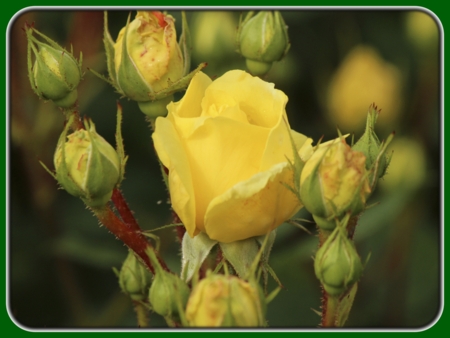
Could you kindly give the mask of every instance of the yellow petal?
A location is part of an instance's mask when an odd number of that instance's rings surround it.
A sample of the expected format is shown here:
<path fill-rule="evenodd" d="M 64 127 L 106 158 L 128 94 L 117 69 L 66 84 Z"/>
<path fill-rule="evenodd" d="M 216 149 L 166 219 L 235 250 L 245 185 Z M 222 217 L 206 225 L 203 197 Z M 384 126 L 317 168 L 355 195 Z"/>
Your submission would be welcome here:
<path fill-rule="evenodd" d="M 199 71 L 192 79 L 186 92 L 182 99 L 179 102 L 173 103 L 173 106 L 169 108 L 169 112 L 181 117 L 198 117 L 202 114 L 201 107 L 201 103 L 207 88 L 213 81 L 205 74 Z"/>
<path fill-rule="evenodd" d="M 233 106 L 238 105 L 240 109 L 246 114 L 249 123 L 255 125 L 268 128 L 273 128 L 278 122 L 280 116 L 284 110 L 284 105 L 287 99 L 284 93 L 278 90 L 274 89 L 274 84 L 265 82 L 260 79 L 240 70 L 234 70 L 226 73 L 211 84 L 206 91 L 202 104 L 204 114 L 208 114 L 209 108 L 213 105 L 218 107 L 223 106 Z"/>
<path fill-rule="evenodd" d="M 288 163 L 281 163 L 273 166 L 270 170 L 256 174 L 249 179 L 237 184 L 223 194 L 215 198 L 210 204 L 205 217 L 205 230 L 210 238 L 226 243 L 265 234 L 274 229 L 295 214 L 301 207 L 297 198 L 283 183 L 293 186 L 293 172 Z"/>
<path fill-rule="evenodd" d="M 185 130 L 186 124 L 180 122 L 177 126 L 185 148 L 190 167 L 195 194 L 197 218 L 197 227 L 203 231 L 204 217 L 207 208 L 212 199 L 222 194 L 237 183 L 248 179 L 259 171 L 259 164 L 264 148 L 268 133 L 268 129 L 246 124 L 230 119 L 222 117 L 205 119 L 203 124 L 199 126 L 191 134 L 191 130 Z"/>
<path fill-rule="evenodd" d="M 194 193 L 190 165 L 183 145 L 171 121 L 164 118 L 157 118 L 156 122 L 155 131 L 152 136 L 156 150 L 161 161 L 170 172 L 169 181 L 171 200 L 172 206 L 174 210 L 183 222 L 187 231 L 191 237 L 195 236 L 199 231 L 195 224 L 196 215 Z"/>

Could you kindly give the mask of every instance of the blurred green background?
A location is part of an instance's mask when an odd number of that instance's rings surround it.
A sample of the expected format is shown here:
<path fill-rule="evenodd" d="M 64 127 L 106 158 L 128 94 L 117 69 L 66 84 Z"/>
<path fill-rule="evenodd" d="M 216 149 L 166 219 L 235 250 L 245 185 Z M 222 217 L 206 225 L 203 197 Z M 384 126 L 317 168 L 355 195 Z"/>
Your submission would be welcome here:
<path fill-rule="evenodd" d="M 436 318 L 442 302 L 440 290 L 441 270 L 441 177 L 440 31 L 435 21 L 426 13 L 401 10 L 292 10 L 283 13 L 292 45 L 288 55 L 274 66 L 265 78 L 288 95 L 287 112 L 292 128 L 317 140 L 323 135 L 325 140 L 336 137 L 336 129 L 361 136 L 368 107 L 373 101 L 382 109 L 376 131 L 382 140 L 395 129 L 395 141 L 390 147 L 394 152 L 392 163 L 371 201 L 380 203 L 363 214 L 355 234 L 356 245 L 363 259 L 370 255 L 347 326 L 377 328 L 418 328 L 429 324 Z M 38 164 L 39 159 L 53 169 L 52 158 L 57 139 L 63 127 L 63 115 L 51 102 L 42 103 L 31 90 L 26 71 L 26 38 L 22 28 L 26 22 L 35 22 L 35 27 L 69 49 L 72 43 L 76 57 L 83 51 L 85 76 L 79 88 L 80 113 L 92 117 L 100 134 L 113 144 L 117 95 L 112 88 L 87 71 L 88 67 L 106 74 L 102 37 L 103 15 L 102 11 L 32 11 L 21 14 L 10 27 L 10 143 L 9 306 L 14 317 L 20 324 L 33 328 L 136 327 L 136 320 L 129 300 L 120 291 L 112 267 L 120 267 L 127 254 L 126 247 L 103 228 L 79 200 L 58 189 L 55 180 Z M 317 247 L 317 237 L 284 223 L 279 229 L 270 262 L 284 285 L 283 289 L 268 309 L 269 327 L 316 328 L 320 319 L 311 309 L 320 310 L 320 288 L 314 275 L 312 257 Z M 130 157 L 122 190 L 143 229 L 152 229 L 171 222 L 170 208 L 151 141 L 149 128 L 136 103 L 121 99 L 124 110 L 123 131 L 126 151 Z M 193 67 L 204 61 L 208 62 L 207 74 L 215 78 L 230 69 L 245 68 L 244 60 L 235 51 L 235 34 L 240 12 L 205 12 L 187 12 L 193 39 Z M 172 229 L 156 233 L 162 238 L 162 254 L 174 272 L 179 270 L 180 252 Z M 115 38 L 126 21 L 129 11 L 110 11 L 109 18 L 111 35 Z M 151 316 L 152 327 L 166 326 L 158 316 Z M 180 25 L 180 12 L 170 12 Z M 307 212 L 301 211 L 299 217 L 310 218 Z M 305 224 L 314 233 L 314 225 Z"/>

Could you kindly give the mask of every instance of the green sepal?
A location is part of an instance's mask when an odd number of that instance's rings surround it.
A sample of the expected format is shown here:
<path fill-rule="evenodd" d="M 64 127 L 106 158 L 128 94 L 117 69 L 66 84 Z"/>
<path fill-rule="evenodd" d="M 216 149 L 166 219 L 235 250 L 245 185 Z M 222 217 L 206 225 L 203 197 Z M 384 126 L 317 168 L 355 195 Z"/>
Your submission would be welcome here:
<path fill-rule="evenodd" d="M 219 243 L 225 258 L 233 267 L 236 271 L 239 277 L 246 279 L 252 271 L 252 264 L 255 260 L 258 254 L 259 250 L 258 244 L 255 238 L 248 238 L 248 239 L 227 243 Z"/>
<path fill-rule="evenodd" d="M 108 16 L 107 11 L 104 11 L 104 35 L 103 39 L 107 60 L 107 68 L 109 76 L 109 80 L 99 74 L 95 72 L 93 73 L 110 83 L 120 94 L 125 95 L 118 86 L 117 81 L 117 77 L 115 67 L 115 50 L 114 46 L 115 44 L 110 34 L 108 26 Z"/>
<path fill-rule="evenodd" d="M 116 143 L 116 150 L 118 154 L 120 163 L 120 174 L 119 172 L 120 178 L 118 184 L 117 182 L 117 187 L 119 186 L 121 182 L 124 178 L 125 170 L 126 163 L 129 157 L 125 155 L 123 139 L 121 129 L 123 113 L 121 104 L 117 101 L 117 114 L 116 131 L 115 135 Z"/>
<path fill-rule="evenodd" d="M 182 266 L 181 277 L 184 281 L 189 282 L 197 271 L 198 271 L 212 249 L 218 242 L 209 238 L 204 232 L 200 232 L 198 235 L 193 238 L 191 238 L 187 232 L 183 235 L 181 251 L 182 251 Z"/>
<path fill-rule="evenodd" d="M 355 283 L 347 293 L 340 299 L 337 311 L 336 319 L 335 323 L 336 327 L 343 327 L 348 318 L 350 312 L 355 298 L 358 287 L 358 283 Z"/>
<path fill-rule="evenodd" d="M 300 187 L 300 199 L 306 208 L 311 214 L 322 218 L 326 218 L 331 216 L 327 214 L 327 209 L 322 195 L 320 178 L 319 177 L 319 168 L 323 158 L 329 150 L 329 147 L 324 153 L 321 160 L 317 161 L 316 165 L 309 175 L 305 178 Z"/>
<path fill-rule="evenodd" d="M 71 115 L 66 124 L 64 129 L 60 136 L 57 144 L 57 148 L 61 147 L 61 157 L 62 157 L 60 166 L 56 172 L 56 177 L 58 181 L 68 193 L 76 197 L 81 197 L 84 193 L 82 189 L 75 182 L 72 178 L 68 170 L 66 161 L 65 152 L 65 146 L 66 138 L 68 131 L 74 120 L 74 115 Z"/>
<path fill-rule="evenodd" d="M 109 185 L 105 185 L 104 180 L 100 179 L 100 177 L 107 178 L 115 177 L 117 174 L 115 166 L 111 164 L 107 157 L 103 155 L 100 151 L 95 137 L 92 136 L 91 132 L 95 132 L 95 125 L 88 120 L 85 120 L 85 128 L 91 141 L 91 145 L 92 149 L 90 153 L 89 167 L 89 171 L 86 182 L 86 187 L 89 187 L 81 198 L 85 203 L 87 205 L 94 208 L 103 206 L 111 199 L 112 191 Z"/>
<path fill-rule="evenodd" d="M 188 25 L 185 11 L 181 11 L 182 21 L 182 32 L 180 36 L 179 43 L 180 49 L 183 57 L 184 63 L 184 68 L 183 75 L 187 75 L 189 73 L 191 60 L 191 48 L 192 50 L 190 31 Z"/>

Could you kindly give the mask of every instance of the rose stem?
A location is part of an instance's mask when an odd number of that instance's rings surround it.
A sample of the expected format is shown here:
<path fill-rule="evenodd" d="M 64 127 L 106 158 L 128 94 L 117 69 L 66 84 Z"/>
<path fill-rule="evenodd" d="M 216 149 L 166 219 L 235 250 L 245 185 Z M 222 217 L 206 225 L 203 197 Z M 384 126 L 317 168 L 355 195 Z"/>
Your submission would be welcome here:
<path fill-rule="evenodd" d="M 142 230 L 136 220 L 125 199 L 123 195 L 119 189 L 113 189 L 112 200 L 123 222 L 126 226 L 132 228 L 129 230 L 133 230 L 139 234 L 143 237 L 141 234 Z M 162 268 L 166 271 L 170 272 L 166 264 L 163 260 L 155 250 L 156 256 Z M 155 249 L 149 245 L 153 250 Z"/>
<path fill-rule="evenodd" d="M 120 190 L 116 188 L 113 191 L 111 199 L 115 206 L 123 221 L 134 230 L 137 231 L 141 231 L 141 230 L 136 220 L 133 215 L 132 211 L 129 208 Z"/>
<path fill-rule="evenodd" d="M 329 297 L 323 286 L 321 286 L 322 296 L 321 304 L 322 310 L 321 327 L 335 327 L 335 326 L 339 304 L 339 299 L 334 297 Z M 348 237 L 352 240 L 359 217 L 358 215 L 350 218 L 348 222 L 347 227 Z M 323 245 L 331 233 L 330 231 L 322 230 L 319 227 L 319 248 Z"/>
<path fill-rule="evenodd" d="M 148 312 L 144 305 L 141 302 L 137 301 L 133 301 L 134 309 L 136 313 L 137 319 L 138 327 L 148 327 L 149 325 L 148 316 Z"/>
<path fill-rule="evenodd" d="M 157 255 L 155 250 L 141 233 L 142 232 L 131 229 L 128 224 L 123 222 L 120 218 L 116 216 L 109 206 L 106 206 L 102 208 L 92 208 L 95 215 L 103 225 L 132 250 L 138 255 L 146 267 L 155 275 L 155 270 L 146 252 L 147 249 L 154 250 Z M 169 271 L 164 261 L 157 256 L 163 270 Z"/>

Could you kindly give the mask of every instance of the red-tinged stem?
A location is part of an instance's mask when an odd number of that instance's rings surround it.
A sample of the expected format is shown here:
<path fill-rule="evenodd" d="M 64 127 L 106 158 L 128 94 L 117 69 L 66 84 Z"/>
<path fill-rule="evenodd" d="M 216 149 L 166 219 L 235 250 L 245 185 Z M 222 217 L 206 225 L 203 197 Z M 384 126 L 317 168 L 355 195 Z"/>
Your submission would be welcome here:
<path fill-rule="evenodd" d="M 118 189 L 114 189 L 112 195 L 111 199 L 115 206 L 123 221 L 124 222 L 133 230 L 137 231 L 141 231 L 141 229 L 138 224 L 132 212 L 129 208 L 120 190 Z"/>
<path fill-rule="evenodd" d="M 107 205 L 103 208 L 93 209 L 93 212 L 103 225 L 109 230 L 120 240 L 138 255 L 147 268 L 154 274 L 155 270 L 145 250 L 154 250 L 154 249 L 140 231 L 136 231 L 132 229 L 118 217 L 114 213 Z M 161 265 L 164 270 L 169 271 L 164 261 L 157 256 L 159 255 L 155 252 Z"/>

